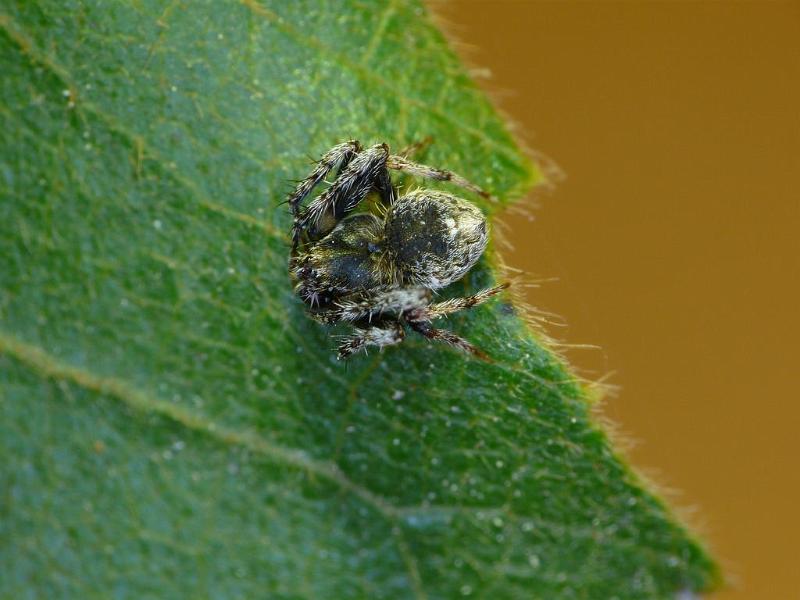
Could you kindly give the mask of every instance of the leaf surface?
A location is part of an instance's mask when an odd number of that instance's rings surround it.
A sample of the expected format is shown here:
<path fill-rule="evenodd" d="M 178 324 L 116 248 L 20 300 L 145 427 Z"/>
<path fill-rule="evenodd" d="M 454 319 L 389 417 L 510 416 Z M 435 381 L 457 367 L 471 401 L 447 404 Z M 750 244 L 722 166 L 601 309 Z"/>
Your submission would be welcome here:
<path fill-rule="evenodd" d="M 5 2 L 0 17 L 0 59 L 3 69 L 0 233 L 0 597 L 431 598 L 662 598 L 712 585 L 716 569 L 700 547 L 618 458 L 594 422 L 582 389 L 561 363 L 532 336 L 507 302 L 497 301 L 447 323 L 496 358 L 490 365 L 413 337 L 397 348 L 338 364 L 329 331 L 306 319 L 286 276 L 289 215 L 278 203 L 313 158 L 347 137 L 399 147 L 429 135 L 435 139 L 425 162 L 454 169 L 508 201 L 541 179 L 417 2 L 103 2 Z M 483 263 L 452 294 L 487 285 L 494 277 Z"/>

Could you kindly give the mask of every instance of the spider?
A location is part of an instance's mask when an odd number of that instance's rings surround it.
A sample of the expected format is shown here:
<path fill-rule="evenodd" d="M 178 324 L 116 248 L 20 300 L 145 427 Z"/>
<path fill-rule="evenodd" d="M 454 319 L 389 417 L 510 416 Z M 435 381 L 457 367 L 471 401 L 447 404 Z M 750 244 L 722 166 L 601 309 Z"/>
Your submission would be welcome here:
<path fill-rule="evenodd" d="M 481 304 L 507 287 L 508 283 L 482 290 L 471 296 L 432 302 L 433 293 L 464 276 L 478 260 L 487 245 L 486 217 L 472 203 L 443 191 L 420 189 L 400 195 L 389 174 L 390 168 L 425 178 L 448 181 L 488 199 L 489 194 L 457 174 L 409 161 L 408 156 L 429 142 L 416 143 L 394 156 L 385 142 L 364 149 L 358 141 L 350 140 L 332 147 L 286 199 L 294 217 L 289 272 L 297 295 L 305 302 L 309 317 L 323 323 L 350 322 L 355 333 L 345 337 L 337 349 L 339 360 L 372 346 L 380 348 L 399 343 L 405 338 L 404 324 L 429 340 L 438 340 L 488 361 L 488 357 L 467 340 L 450 331 L 433 327 L 432 320 Z M 300 203 L 336 168 L 336 175 L 331 185 L 304 207 Z M 366 198 L 375 191 L 379 201 L 370 205 Z"/>

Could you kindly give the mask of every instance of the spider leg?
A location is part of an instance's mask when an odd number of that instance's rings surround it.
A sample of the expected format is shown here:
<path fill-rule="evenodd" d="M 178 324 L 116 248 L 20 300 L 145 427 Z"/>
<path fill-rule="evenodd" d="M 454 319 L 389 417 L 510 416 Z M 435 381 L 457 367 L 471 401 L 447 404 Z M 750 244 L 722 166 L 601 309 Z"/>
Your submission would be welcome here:
<path fill-rule="evenodd" d="M 388 207 L 394 204 L 398 197 L 398 193 L 397 189 L 391 180 L 388 169 L 384 168 L 375 176 L 374 187 L 375 191 L 378 193 L 384 205 Z"/>
<path fill-rule="evenodd" d="M 295 222 L 292 239 L 299 239 L 301 232 L 307 232 L 315 239 L 319 239 L 331 231 L 337 222 L 354 209 L 371 191 L 376 190 L 389 202 L 393 202 L 396 194 L 389 178 L 386 163 L 389 153 L 388 145 L 380 144 L 356 154 L 340 171 L 336 179 L 331 186 L 313 200 Z"/>
<path fill-rule="evenodd" d="M 442 181 L 447 181 L 476 193 L 482 197 L 491 200 L 496 200 L 489 193 L 454 172 L 440 169 L 413 162 L 400 155 L 390 155 L 386 163 L 388 168 L 403 171 L 416 176 Z"/>
<path fill-rule="evenodd" d="M 465 339 L 450 331 L 433 327 L 431 321 L 455 312 L 473 307 L 482 304 L 508 287 L 509 283 L 504 283 L 497 286 L 482 290 L 470 296 L 446 300 L 442 302 L 419 306 L 404 313 L 403 317 L 410 327 L 430 340 L 441 341 L 464 351 L 468 352 L 481 359 L 487 361 L 491 360 L 484 352 Z"/>
<path fill-rule="evenodd" d="M 362 149 L 360 143 L 354 139 L 335 146 L 325 153 L 317 163 L 313 171 L 304 179 L 299 182 L 295 189 L 288 197 L 286 202 L 289 206 L 294 218 L 292 237 L 292 254 L 296 251 L 303 229 L 299 226 L 301 218 L 300 204 L 317 185 L 322 182 L 329 173 L 339 165 L 341 171 Z"/>
<path fill-rule="evenodd" d="M 299 182 L 295 189 L 288 197 L 286 201 L 296 218 L 299 213 L 299 205 L 308 194 L 338 165 L 344 166 L 352 160 L 361 149 L 360 143 L 354 139 L 335 146 L 325 153 L 317 163 L 313 171 L 304 179 Z"/>
<path fill-rule="evenodd" d="M 324 317 L 328 322 L 343 321 L 351 322 L 376 319 L 386 314 L 400 316 L 410 311 L 423 310 L 430 300 L 431 292 L 426 288 L 417 287 L 413 288 L 397 288 L 370 294 L 354 294 L 346 296 L 338 301 L 334 307 L 327 310 Z"/>
<path fill-rule="evenodd" d="M 463 310 L 482 304 L 505 289 L 509 287 L 510 283 L 504 283 L 493 287 L 482 290 L 472 295 L 464 297 L 450 299 L 440 302 L 418 307 L 410 311 L 404 316 L 410 321 L 430 321 Z"/>
<path fill-rule="evenodd" d="M 405 338 L 405 333 L 401 325 L 398 321 L 388 321 L 379 326 L 374 326 L 363 329 L 357 329 L 355 334 L 346 337 L 342 343 L 338 346 L 338 358 L 341 360 L 363 349 L 370 345 L 374 345 L 379 348 L 400 343 Z"/>
<path fill-rule="evenodd" d="M 421 334 L 430 340 L 441 341 L 461 350 L 469 353 L 490 363 L 491 359 L 481 350 L 465 339 L 450 331 L 443 329 L 439 329 L 432 327 L 430 321 L 414 321 L 408 320 L 408 325 L 415 331 Z"/>
<path fill-rule="evenodd" d="M 467 352 L 483 360 L 491 360 L 484 352 L 460 336 L 448 330 L 433 328 L 431 321 L 455 312 L 482 304 L 508 287 L 508 283 L 491 287 L 470 296 L 429 304 L 432 292 L 426 288 L 395 288 L 375 293 L 364 293 L 352 294 L 341 299 L 332 307 L 316 313 L 313 317 L 322 322 L 331 323 L 342 321 L 361 322 L 379 321 L 380 325 L 370 326 L 347 338 L 339 347 L 339 358 L 344 358 L 365 348 L 369 345 L 384 346 L 399 343 L 405 337 L 399 321 L 386 319 L 390 315 L 408 323 L 411 328 L 431 340 L 440 341 Z"/>

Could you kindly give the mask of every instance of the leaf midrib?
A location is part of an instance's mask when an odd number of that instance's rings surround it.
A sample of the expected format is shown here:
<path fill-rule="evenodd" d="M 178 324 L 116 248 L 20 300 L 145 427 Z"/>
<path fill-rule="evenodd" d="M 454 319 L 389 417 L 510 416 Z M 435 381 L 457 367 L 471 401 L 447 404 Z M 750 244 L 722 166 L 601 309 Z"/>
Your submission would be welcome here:
<path fill-rule="evenodd" d="M 397 507 L 386 499 L 353 481 L 334 463 L 313 459 L 301 450 L 276 444 L 253 432 L 218 425 L 178 405 L 164 401 L 135 388 L 120 378 L 99 376 L 85 369 L 79 368 L 62 361 L 34 345 L 22 341 L 0 330 L 0 354 L 9 355 L 47 378 L 65 380 L 87 390 L 112 397 L 141 412 L 158 414 L 190 430 L 203 433 L 221 443 L 243 447 L 266 458 L 272 462 L 286 465 L 306 471 L 336 485 L 344 492 L 352 494 L 373 508 L 392 525 L 391 532 L 399 554 L 407 571 L 412 590 L 417 600 L 427 599 L 415 557 L 404 536 L 400 521 L 416 515 L 420 516 L 472 512 L 464 507 L 419 506 Z M 494 509 L 478 508 L 473 510 L 489 515 L 495 512 L 511 517 L 507 506 Z M 573 529 L 555 524 L 564 529 Z"/>
<path fill-rule="evenodd" d="M 335 462 L 315 459 L 300 449 L 278 444 L 251 430 L 241 430 L 218 424 L 179 405 L 159 399 L 150 393 L 140 390 L 121 378 L 98 375 L 65 362 L 35 345 L 20 340 L 15 336 L 0 330 L 0 354 L 7 354 L 49 379 L 68 381 L 88 391 L 112 397 L 140 412 L 157 414 L 191 431 L 200 432 L 221 443 L 241 447 L 264 457 L 272 462 L 304 470 L 335 485 L 365 502 L 393 523 L 415 517 L 445 517 L 457 514 L 480 513 L 486 518 L 498 515 L 509 517 L 515 516 L 507 505 L 496 507 L 468 507 L 453 505 L 432 505 L 428 504 L 397 506 L 387 499 L 350 479 Z M 537 527 L 559 532 L 568 531 L 575 538 L 594 537 L 594 530 L 537 518 Z M 638 547 L 634 542 L 624 543 L 615 539 L 609 539 L 604 542 L 619 547 Z"/>
<path fill-rule="evenodd" d="M 301 450 L 276 444 L 251 431 L 239 430 L 218 424 L 179 405 L 161 400 L 154 396 L 136 388 L 123 379 L 97 375 L 88 370 L 71 365 L 46 352 L 37 346 L 21 341 L 13 335 L 0 331 L 0 353 L 8 354 L 49 378 L 67 380 L 87 390 L 111 396 L 140 411 L 159 414 L 191 430 L 205 433 L 221 442 L 240 446 L 264 456 L 275 462 L 303 469 L 337 485 L 342 489 L 352 493 L 387 517 L 397 518 L 399 510 L 386 500 L 348 478 L 334 463 L 313 459 Z"/>

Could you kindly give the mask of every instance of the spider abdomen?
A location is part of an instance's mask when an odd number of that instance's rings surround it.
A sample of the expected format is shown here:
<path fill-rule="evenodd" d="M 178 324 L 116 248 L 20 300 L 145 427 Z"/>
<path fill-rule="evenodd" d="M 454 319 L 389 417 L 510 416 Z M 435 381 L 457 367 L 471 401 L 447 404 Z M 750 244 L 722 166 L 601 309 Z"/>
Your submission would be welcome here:
<path fill-rule="evenodd" d="M 405 282 L 434 289 L 443 287 L 460 278 L 475 264 L 485 249 L 488 240 L 485 218 L 479 209 L 469 202 L 448 193 L 434 190 L 417 190 L 398 199 L 388 212 L 385 225 L 386 245 L 393 255 L 395 267 Z"/>

